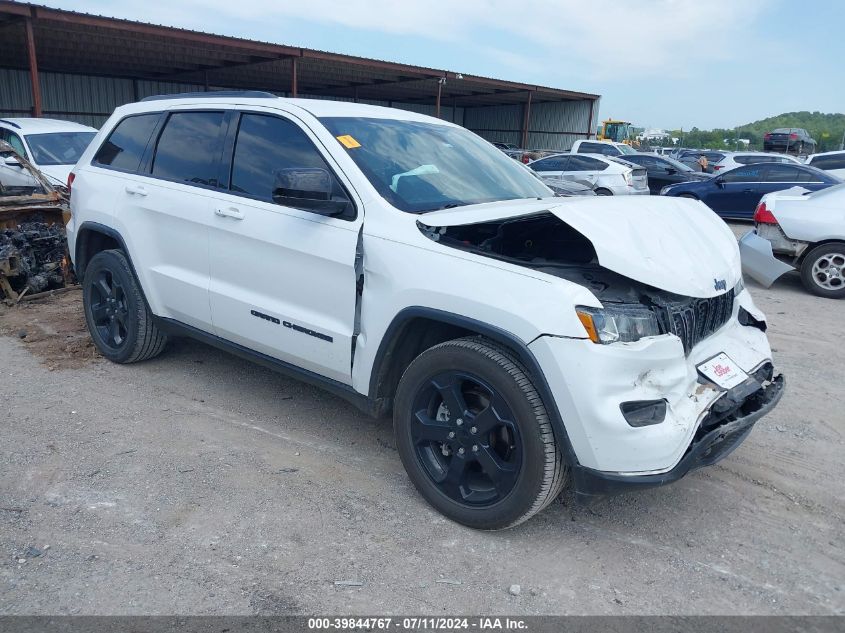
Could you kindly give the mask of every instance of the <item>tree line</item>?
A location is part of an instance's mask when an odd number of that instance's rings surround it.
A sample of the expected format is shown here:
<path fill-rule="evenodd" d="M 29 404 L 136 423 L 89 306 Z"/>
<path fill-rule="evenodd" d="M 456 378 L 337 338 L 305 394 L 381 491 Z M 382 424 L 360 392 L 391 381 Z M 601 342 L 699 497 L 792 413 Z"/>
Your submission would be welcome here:
<path fill-rule="evenodd" d="M 802 111 L 782 114 L 732 128 L 718 128 L 710 130 L 701 130 L 696 127 L 686 130 L 670 130 L 671 136 L 679 139 L 678 145 L 683 147 L 717 149 L 746 149 L 763 150 L 763 135 L 777 128 L 804 128 L 816 141 L 816 152 L 840 150 L 845 132 L 845 114 Z M 740 143 L 738 139 L 748 139 L 749 144 Z"/>

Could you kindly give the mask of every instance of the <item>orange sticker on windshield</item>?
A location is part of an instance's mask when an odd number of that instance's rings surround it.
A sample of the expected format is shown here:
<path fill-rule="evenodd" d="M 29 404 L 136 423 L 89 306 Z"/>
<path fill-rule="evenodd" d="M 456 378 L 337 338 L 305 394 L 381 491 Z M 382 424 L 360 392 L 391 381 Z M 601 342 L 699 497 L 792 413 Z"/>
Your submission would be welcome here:
<path fill-rule="evenodd" d="M 351 149 L 360 147 L 361 145 L 355 138 L 350 135 L 342 135 L 336 137 L 339 142 L 344 145 L 347 149 Z"/>

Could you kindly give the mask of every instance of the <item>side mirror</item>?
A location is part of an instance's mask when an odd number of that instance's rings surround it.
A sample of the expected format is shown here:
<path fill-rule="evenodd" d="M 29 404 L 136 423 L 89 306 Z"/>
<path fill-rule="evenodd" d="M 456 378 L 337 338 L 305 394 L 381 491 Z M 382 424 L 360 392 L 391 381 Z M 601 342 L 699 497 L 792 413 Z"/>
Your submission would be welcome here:
<path fill-rule="evenodd" d="M 723 187 L 725 182 L 723 177 L 721 176 L 717 176 L 714 178 L 714 182 L 718 187 Z"/>
<path fill-rule="evenodd" d="M 322 215 L 331 216 L 343 213 L 348 207 L 350 203 L 346 200 L 336 200 L 332 199 L 333 184 L 331 175 L 327 170 L 320 168 L 287 168 L 276 172 L 272 198 L 274 202 L 280 205 L 311 211 Z"/>
<path fill-rule="evenodd" d="M 667 167 L 665 170 L 667 174 L 672 175 L 677 174 L 678 172 L 676 168 L 671 167 Z"/>
<path fill-rule="evenodd" d="M 22 166 L 18 157 L 14 155 L 10 155 L 5 158 L 3 162 L 6 166 L 15 167 L 20 167 Z"/>

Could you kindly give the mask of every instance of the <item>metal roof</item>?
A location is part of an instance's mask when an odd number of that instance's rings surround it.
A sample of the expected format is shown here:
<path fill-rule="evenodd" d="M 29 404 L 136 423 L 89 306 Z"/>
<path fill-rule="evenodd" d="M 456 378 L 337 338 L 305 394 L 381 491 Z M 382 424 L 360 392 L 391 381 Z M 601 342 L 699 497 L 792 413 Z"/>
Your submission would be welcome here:
<path fill-rule="evenodd" d="M 0 0 L 0 67 L 28 69 L 26 29 L 13 27 L 29 18 L 32 26 L 39 70 L 160 81 L 182 82 L 242 89 L 294 92 L 300 95 L 350 98 L 425 104 L 435 104 L 439 84 L 443 106 L 467 107 L 524 103 L 529 92 L 533 103 L 576 100 L 597 100 L 598 95 L 470 75 L 446 70 L 422 67 L 269 43 L 51 8 L 38 5 Z"/>

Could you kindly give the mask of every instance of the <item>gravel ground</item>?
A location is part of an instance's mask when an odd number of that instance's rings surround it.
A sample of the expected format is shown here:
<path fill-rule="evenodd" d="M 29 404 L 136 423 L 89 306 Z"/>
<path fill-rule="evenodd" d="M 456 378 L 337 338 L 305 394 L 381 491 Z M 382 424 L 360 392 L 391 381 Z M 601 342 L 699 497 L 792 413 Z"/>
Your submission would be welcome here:
<path fill-rule="evenodd" d="M 570 494 L 522 526 L 498 534 L 472 531 L 445 520 L 424 503 L 407 480 L 394 447 L 390 420 L 371 420 L 332 396 L 196 343 L 176 340 L 161 358 L 133 366 L 118 366 L 99 359 L 79 335 L 79 292 L 72 292 L 0 314 L 2 373 L 0 391 L 0 614 L 484 613 L 545 614 L 845 614 L 845 573 L 842 382 L 845 354 L 841 341 L 845 304 L 805 294 L 795 275 L 767 290 L 748 282 L 759 306 L 768 314 L 776 364 L 787 376 L 787 392 L 781 404 L 728 459 L 668 487 L 604 500 L 588 509 L 573 505 Z"/>

